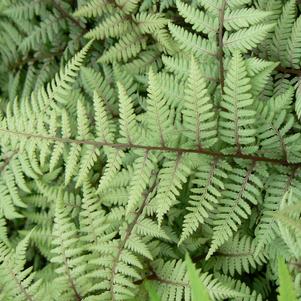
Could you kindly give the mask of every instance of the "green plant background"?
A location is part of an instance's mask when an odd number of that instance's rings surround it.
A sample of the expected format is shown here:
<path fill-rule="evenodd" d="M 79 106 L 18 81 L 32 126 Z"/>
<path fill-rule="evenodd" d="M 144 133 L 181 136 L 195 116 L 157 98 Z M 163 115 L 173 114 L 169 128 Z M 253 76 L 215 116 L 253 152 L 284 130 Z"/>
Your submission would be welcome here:
<path fill-rule="evenodd" d="M 301 3 L 294 0 L 0 0 L 0 301 L 38 301 L 159 300 L 163 301 L 230 300 L 300 300 L 301 294 L 301 132 Z"/>

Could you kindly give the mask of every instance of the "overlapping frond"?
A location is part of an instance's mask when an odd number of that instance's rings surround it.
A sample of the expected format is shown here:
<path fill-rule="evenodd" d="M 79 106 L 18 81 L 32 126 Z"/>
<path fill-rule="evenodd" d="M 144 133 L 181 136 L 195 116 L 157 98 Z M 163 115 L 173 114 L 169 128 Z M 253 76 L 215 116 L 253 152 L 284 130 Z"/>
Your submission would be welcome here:
<path fill-rule="evenodd" d="M 89 0 L 77 1 L 3 0 L 0 4 L 0 87 L 0 300 L 90 301 L 147 300 L 144 281 L 150 282 L 163 301 L 191 300 L 192 288 L 183 259 L 187 251 L 196 267 L 196 279 L 203 283 L 213 300 L 267 300 L 276 297 L 273 292 L 277 275 L 277 257 L 282 256 L 290 265 L 294 282 L 298 284 L 301 252 L 300 233 L 300 180 L 301 148 L 300 127 L 301 105 L 300 80 L 300 11 L 296 1 L 264 0 L 165 0 L 161 1 L 143 0 Z"/>

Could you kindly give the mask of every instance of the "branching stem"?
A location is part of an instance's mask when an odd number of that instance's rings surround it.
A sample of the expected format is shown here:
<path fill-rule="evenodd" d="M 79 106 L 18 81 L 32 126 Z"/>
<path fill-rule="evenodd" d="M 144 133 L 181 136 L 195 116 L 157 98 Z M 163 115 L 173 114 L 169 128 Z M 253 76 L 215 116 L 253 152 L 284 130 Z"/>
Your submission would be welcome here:
<path fill-rule="evenodd" d="M 209 150 L 204 148 L 198 149 L 184 148 L 178 147 L 158 146 L 142 145 L 138 144 L 116 143 L 105 142 L 89 140 L 79 140 L 68 138 L 57 137 L 51 136 L 45 136 L 37 134 L 32 134 L 21 132 L 13 131 L 5 129 L 0 129 L 0 132 L 2 132 L 13 135 L 18 135 L 30 139 L 38 139 L 69 144 L 88 145 L 92 145 L 96 147 L 101 147 L 106 146 L 118 149 L 128 149 L 132 148 L 137 149 L 141 149 L 166 152 L 181 153 L 189 153 L 202 154 L 217 158 L 237 158 L 245 160 L 249 160 L 255 162 L 264 162 L 273 164 L 280 165 L 296 169 L 301 167 L 301 163 L 292 163 L 282 159 L 276 159 L 265 157 L 259 157 L 259 156 L 240 153 L 231 153 L 229 154 L 217 151 Z"/>

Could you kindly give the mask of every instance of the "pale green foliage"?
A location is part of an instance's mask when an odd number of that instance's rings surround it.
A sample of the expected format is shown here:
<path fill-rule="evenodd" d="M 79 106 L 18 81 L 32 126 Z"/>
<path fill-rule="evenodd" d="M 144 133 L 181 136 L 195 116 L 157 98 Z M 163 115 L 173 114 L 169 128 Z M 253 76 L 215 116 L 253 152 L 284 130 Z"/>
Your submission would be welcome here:
<path fill-rule="evenodd" d="M 261 253 L 257 256 L 254 256 L 255 251 L 256 247 L 256 241 L 252 240 L 252 237 L 244 236 L 240 238 L 238 234 L 231 239 L 226 243 L 219 248 L 217 255 L 209 260 L 208 265 L 217 271 L 221 270 L 226 274 L 234 275 L 236 273 L 240 274 L 244 271 L 247 271 L 249 273 L 251 268 L 256 268 L 256 265 L 262 265 L 266 261 L 263 253 Z"/>
<path fill-rule="evenodd" d="M 213 217 L 213 239 L 207 257 L 208 258 L 226 241 L 238 230 L 238 226 L 242 223 L 243 219 L 247 219 L 251 212 L 251 205 L 257 205 L 260 198 L 260 193 L 263 186 L 262 180 L 260 178 L 267 175 L 265 171 L 265 167 L 253 162 L 247 166 L 241 166 L 241 168 L 236 168 L 232 170 L 229 176 L 229 180 L 225 186 L 220 204 L 218 204 L 214 213 L 216 213 Z"/>
<path fill-rule="evenodd" d="M 157 293 L 151 283 L 151 282 L 146 281 L 144 284 L 145 287 L 149 294 L 150 300 L 151 301 L 160 301 L 160 299 Z"/>
<path fill-rule="evenodd" d="M 281 301 L 288 300 L 297 301 L 297 299 L 292 280 L 287 267 L 283 259 L 284 258 L 279 258 L 278 263 L 279 283 L 280 283 L 278 300 Z"/>
<path fill-rule="evenodd" d="M 191 182 L 197 186 L 195 188 L 191 188 L 191 194 L 189 204 L 191 205 L 186 208 L 190 212 L 185 215 L 180 243 L 187 238 L 194 232 L 195 232 L 201 223 L 202 225 L 209 216 L 209 212 L 214 209 L 214 204 L 218 204 L 218 199 L 221 195 L 221 192 L 224 188 L 223 180 L 228 177 L 226 172 L 231 170 L 230 166 L 225 162 L 217 159 L 210 160 L 206 158 L 199 165 L 195 173 L 195 177 Z"/>
<path fill-rule="evenodd" d="M 276 278 L 280 275 L 280 297 L 297 292 L 287 299 L 301 299 L 300 280 L 301 237 L 300 232 L 301 138 L 300 133 L 301 101 L 300 74 L 301 61 L 300 6 L 296 1 L 266 0 L 115 0 L 44 1 L 4 0 L 0 2 L 0 87 L 0 301 L 99 301 L 136 300 L 189 301 L 196 299 L 227 300 L 259 301 L 275 299 Z M 284 263 L 288 265 L 292 281 L 283 285 L 283 278 L 289 278 Z M 188 252 L 192 262 L 183 261 Z M 279 256 L 283 258 L 278 271 Z"/>
<path fill-rule="evenodd" d="M 247 75 L 246 67 L 241 55 L 239 53 L 235 53 L 230 63 L 225 83 L 225 87 L 224 89 L 225 93 L 220 105 L 222 109 L 220 121 L 220 131 L 221 139 L 231 146 L 229 152 L 235 150 L 238 152 L 254 153 L 257 149 L 255 145 L 255 135 L 256 131 L 254 127 L 256 112 L 252 108 L 253 101 L 252 97 L 250 80 Z"/>
<path fill-rule="evenodd" d="M 216 130 L 216 119 L 214 118 L 213 105 L 209 96 L 209 94 L 206 88 L 206 83 L 202 76 L 198 63 L 192 58 L 190 65 L 190 70 L 185 91 L 185 102 L 183 114 L 185 128 L 184 133 L 189 138 L 194 141 L 195 141 L 196 147 L 209 147 L 215 144 L 217 131 Z"/>
<path fill-rule="evenodd" d="M 201 300 L 206 301 L 210 301 L 210 298 L 206 288 L 205 287 L 203 283 L 199 280 L 198 273 L 189 256 L 186 253 L 186 257 L 185 259 L 187 267 L 189 279 L 191 284 L 192 292 L 192 300 L 195 301 L 201 298 Z"/>

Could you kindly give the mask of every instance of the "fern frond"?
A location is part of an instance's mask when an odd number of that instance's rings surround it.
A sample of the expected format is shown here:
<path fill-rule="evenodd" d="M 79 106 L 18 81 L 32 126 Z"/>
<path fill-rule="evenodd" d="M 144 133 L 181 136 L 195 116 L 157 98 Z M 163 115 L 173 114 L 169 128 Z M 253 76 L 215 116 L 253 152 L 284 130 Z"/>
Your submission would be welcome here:
<path fill-rule="evenodd" d="M 180 300 L 191 301 L 191 293 L 189 279 L 187 272 L 186 265 L 182 260 L 172 260 L 165 262 L 162 260 L 156 260 L 152 265 L 154 271 L 158 279 L 154 283 L 156 284 L 158 293 L 162 301 L 173 300 Z M 205 273 L 199 275 L 201 281 L 204 285 L 208 291 L 211 298 L 215 299 L 238 298 L 244 296 L 246 295 L 241 293 L 235 287 L 231 287 L 226 284 L 226 285 L 216 279 L 212 275 Z"/>
<path fill-rule="evenodd" d="M 99 149 L 95 147 L 90 145 L 91 146 L 87 146 L 82 149 L 81 159 L 79 165 L 78 175 L 77 178 L 76 187 L 79 187 L 87 178 L 90 171 L 99 157 L 100 153 Z"/>
<path fill-rule="evenodd" d="M 177 155 L 175 158 L 171 157 L 170 160 L 165 161 L 159 175 L 160 180 L 157 195 L 154 201 L 156 203 L 157 209 L 156 209 L 159 225 L 161 225 L 164 215 L 168 212 L 171 207 L 177 203 L 176 197 L 179 195 L 179 191 L 184 183 L 185 183 L 190 172 L 190 169 L 188 165 L 185 161 L 185 155 Z"/>
<path fill-rule="evenodd" d="M 123 151 L 118 149 L 112 150 L 111 149 L 106 151 L 108 159 L 104 172 L 100 180 L 98 188 L 98 192 L 102 191 L 107 188 L 110 184 L 112 180 L 116 175 L 120 169 L 122 165 L 122 159 L 123 159 L 125 155 Z"/>
<path fill-rule="evenodd" d="M 46 110 L 47 106 L 51 104 L 52 100 L 55 100 L 64 104 L 66 95 L 70 92 L 71 88 L 71 84 L 74 83 L 76 77 L 86 55 L 93 41 L 92 40 L 79 52 L 69 61 L 65 67 L 61 69 L 59 73 L 57 73 L 55 77 L 50 84 L 47 85 L 46 91 L 43 90 L 39 91 L 40 101 L 42 100 L 41 106 L 41 111 Z M 47 97 L 45 94 L 47 90 Z"/>
<path fill-rule="evenodd" d="M 273 57 L 281 61 L 285 61 L 285 54 L 288 41 L 295 18 L 296 5 L 295 0 L 289 0 L 283 7 L 281 15 L 277 21 L 277 24 L 274 31 L 272 38 L 272 44 L 273 42 L 271 49 Z"/>
<path fill-rule="evenodd" d="M 299 17 L 295 22 L 292 28 L 292 32 L 289 40 L 286 47 L 286 55 L 285 53 L 286 64 L 294 68 L 299 68 L 301 60 L 300 61 L 301 51 L 301 36 L 300 32 L 301 30 L 301 18 Z"/>
<path fill-rule="evenodd" d="M 102 39 L 110 37 L 119 37 L 130 29 L 130 25 L 131 25 L 124 15 L 118 12 L 114 15 L 110 15 L 107 19 L 100 23 L 94 28 L 87 33 L 85 34 L 85 38 L 90 39 Z"/>
<path fill-rule="evenodd" d="M 124 13 L 129 14 L 131 13 L 137 8 L 138 4 L 141 0 L 116 0 L 116 3 L 118 6 Z"/>
<path fill-rule="evenodd" d="M 277 257 L 282 256 L 288 264 L 299 297 L 301 245 L 300 238 L 301 129 L 300 54 L 300 5 L 294 0 L 161 0 L 53 0 L 1 0 L 0 6 L 0 301 L 89 301 L 148 300 L 148 294 L 143 283 L 148 282 L 162 301 L 189 301 L 203 297 L 193 295 L 200 282 L 212 300 L 262 301 L 276 298 L 273 290 L 277 285 Z M 192 260 L 187 267 L 183 259 L 187 252 Z"/>
<path fill-rule="evenodd" d="M 160 93 L 160 88 L 159 80 L 157 76 L 151 68 L 149 75 L 149 79 L 148 96 L 149 96 L 147 105 L 147 113 L 149 116 L 149 121 L 148 121 L 150 133 L 155 141 L 160 141 L 161 146 L 165 145 L 168 140 L 170 132 L 172 131 L 171 125 L 171 121 L 169 115 L 169 111 L 166 105 L 166 100 Z"/>
<path fill-rule="evenodd" d="M 298 171 L 293 171 L 288 174 L 284 171 L 280 171 L 282 172 L 276 176 L 274 174 L 269 181 L 266 189 L 266 193 L 262 209 L 262 213 L 258 224 L 256 228 L 255 235 L 257 242 L 256 253 L 258 253 L 264 248 L 270 244 L 273 239 L 275 239 L 277 232 L 278 234 L 277 224 L 275 218 L 275 213 L 279 208 L 280 202 L 289 190 L 297 185 L 298 181 L 297 182 Z"/>
<path fill-rule="evenodd" d="M 155 167 L 156 159 L 154 155 L 146 150 L 143 155 L 139 157 L 135 160 L 133 169 L 134 173 L 132 178 L 129 184 L 129 198 L 128 203 L 126 209 L 127 214 L 130 214 L 131 211 L 135 210 L 141 199 L 141 195 L 146 188 L 149 179 Z"/>
<path fill-rule="evenodd" d="M 77 11 L 74 14 L 75 16 L 80 17 L 91 17 L 102 16 L 102 14 L 106 12 L 112 8 L 112 7 L 109 2 L 110 1 L 104 0 L 90 0 L 89 2 L 79 7 Z"/>
<path fill-rule="evenodd" d="M 218 203 L 221 193 L 224 188 L 223 180 L 224 182 L 227 178 L 227 174 L 231 169 L 227 163 L 216 159 L 211 160 L 205 159 L 200 165 L 195 173 L 195 177 L 191 182 L 197 186 L 192 188 L 191 189 L 191 194 L 189 203 L 190 207 L 185 208 L 190 212 L 185 215 L 181 237 L 179 244 L 189 237 L 192 233 L 196 231 L 199 226 L 204 223 L 209 216 L 209 212 L 213 210 L 216 203 Z"/>
<path fill-rule="evenodd" d="M 274 156 L 275 152 L 284 158 L 289 161 L 296 162 L 300 162 L 299 152 L 294 150 L 294 148 L 300 148 L 298 141 L 300 137 L 299 133 L 288 135 L 290 130 L 294 124 L 294 117 L 289 115 L 287 116 L 285 111 L 282 111 L 277 118 L 276 116 L 271 120 L 266 120 L 263 124 L 259 129 L 259 134 L 258 136 L 260 140 L 261 148 L 263 151 L 269 153 L 269 155 Z"/>
<path fill-rule="evenodd" d="M 251 208 L 250 204 L 256 205 L 259 200 L 262 187 L 263 189 L 263 184 L 257 172 L 265 174 L 265 170 L 264 166 L 256 166 L 255 162 L 254 162 L 246 168 L 238 168 L 234 169 L 229 176 L 229 182 L 225 185 L 225 189 L 222 195 L 222 197 L 216 209 L 216 215 L 213 219 L 213 236 L 211 245 L 206 258 L 210 258 L 213 253 L 237 231 L 239 226 L 242 222 L 242 219 L 247 219 L 251 212 Z"/>
<path fill-rule="evenodd" d="M 124 87 L 121 83 L 118 83 L 119 98 L 120 120 L 120 133 L 122 137 L 118 141 L 122 143 L 137 144 L 137 138 L 138 140 L 137 134 L 139 134 L 138 127 L 136 119 L 136 116 L 134 111 L 133 102 L 130 96 L 127 95 L 127 92 Z"/>
<path fill-rule="evenodd" d="M 199 67 L 196 61 L 192 57 L 190 70 L 185 91 L 185 102 L 183 114 L 183 118 L 184 134 L 198 147 L 211 148 L 217 141 L 216 137 L 217 133 L 216 129 L 217 125 L 214 116 L 213 105 L 206 87 L 206 83 L 203 78 Z"/>
<path fill-rule="evenodd" d="M 230 50 L 231 52 L 240 51 L 241 53 L 245 53 L 250 50 L 256 47 L 259 43 L 263 41 L 267 35 L 271 32 L 274 27 L 274 24 L 268 24 L 266 25 L 256 25 L 252 26 L 247 29 L 241 29 L 234 33 L 230 33 L 226 32 L 224 36 L 224 48 Z"/>
<path fill-rule="evenodd" d="M 102 63 L 106 63 L 116 61 L 121 61 L 126 62 L 131 58 L 135 56 L 140 52 L 146 48 L 146 37 L 141 35 L 135 31 L 132 31 L 122 36 L 117 43 L 116 43 L 112 46 L 102 55 L 98 61 L 98 62 Z"/>
<path fill-rule="evenodd" d="M 154 33 L 167 25 L 169 20 L 162 14 L 158 13 L 159 14 L 156 14 L 138 13 L 140 14 L 135 15 L 134 20 L 137 24 L 139 29 L 143 34 L 147 33 L 150 34 Z"/>
<path fill-rule="evenodd" d="M 211 257 L 208 263 L 211 266 L 217 271 L 222 270 L 224 274 L 229 274 L 232 276 L 236 273 L 241 274 L 244 272 L 250 273 L 252 268 L 253 270 L 258 265 L 262 265 L 266 260 L 264 253 L 260 253 L 255 256 L 256 242 L 251 237 L 245 236 L 240 237 L 237 233 L 233 238 L 219 248 L 214 257 Z"/>
<path fill-rule="evenodd" d="M 254 124 L 255 124 L 255 116 L 256 112 L 252 109 L 253 100 L 250 92 L 251 90 L 250 79 L 248 78 L 245 64 L 241 54 L 235 52 L 230 64 L 226 78 L 224 91 L 225 91 L 221 105 L 224 110 L 220 112 L 220 131 L 221 139 L 231 146 L 239 152 L 256 152 L 255 141 L 255 136 L 256 132 Z"/>
<path fill-rule="evenodd" d="M 173 37 L 179 45 L 180 49 L 181 49 L 187 52 L 191 52 L 193 54 L 197 57 L 201 57 L 203 58 L 210 57 L 208 58 L 217 56 L 217 46 L 215 41 L 207 40 L 195 34 L 189 32 L 182 28 L 182 27 L 169 23 L 169 29 Z"/>
<path fill-rule="evenodd" d="M 2 288 L 3 288 L 2 295 L 8 300 L 16 299 L 19 300 L 33 301 L 37 300 L 37 293 L 39 288 L 40 282 L 38 281 L 34 282 L 34 273 L 32 272 L 33 268 L 31 267 L 25 268 L 25 256 L 26 250 L 28 246 L 30 234 L 18 243 L 18 244 L 15 250 L 11 250 L 1 261 L 3 261 L 0 267 L 1 280 Z M 4 253 L 2 249 L 2 254 Z"/>
<path fill-rule="evenodd" d="M 193 25 L 192 28 L 198 32 L 202 32 L 206 34 L 215 34 L 218 30 L 218 20 L 215 18 L 192 6 L 182 2 L 181 0 L 177 0 L 176 2 L 179 12 L 185 19 L 185 21 Z"/>
<path fill-rule="evenodd" d="M 6 14 L 12 18 L 21 19 L 32 19 L 35 15 L 39 15 L 44 13 L 46 8 L 44 3 L 41 1 L 33 1 L 27 2 L 29 1 L 18 1 L 19 3 L 12 4 L 5 10 L 5 14 Z"/>
<path fill-rule="evenodd" d="M 116 94 L 114 90 L 110 85 L 108 80 L 109 79 L 104 77 L 101 73 L 96 71 L 93 69 L 86 67 L 81 67 L 80 72 L 80 73 L 85 91 L 92 97 L 94 97 L 94 93 L 96 92 L 103 102 L 106 107 L 112 109 L 112 105 L 116 103 L 117 103 L 117 92 Z"/>
<path fill-rule="evenodd" d="M 25 38 L 22 42 L 20 46 L 21 51 L 24 53 L 30 50 L 30 49 L 34 49 L 38 46 L 41 41 L 41 40 L 45 43 L 54 40 L 60 29 L 64 29 L 65 21 L 56 17 L 52 14 L 49 18 L 42 22 L 41 22 L 39 27 L 31 33 L 31 35 Z"/>
<path fill-rule="evenodd" d="M 263 11 L 257 9 L 251 8 L 243 8 L 241 9 L 232 10 L 228 9 L 225 10 L 224 23 L 226 30 L 238 30 L 242 28 L 246 28 L 260 23 L 266 18 L 272 15 L 272 13 L 271 12 Z"/>
<path fill-rule="evenodd" d="M 65 209 L 62 201 L 58 199 L 56 206 L 53 233 L 54 238 L 53 242 L 54 248 L 52 252 L 54 255 L 51 261 L 57 264 L 56 274 L 58 273 L 60 280 L 65 286 L 62 295 L 67 294 L 70 298 L 74 297 L 78 299 L 81 299 L 84 292 L 84 287 L 81 288 L 80 277 L 84 272 L 83 268 L 86 263 L 85 259 L 82 255 L 82 247 L 76 238 L 77 234 L 75 226 L 72 222 L 66 209 Z M 71 291 L 69 291 L 68 287 L 71 287 Z"/>

